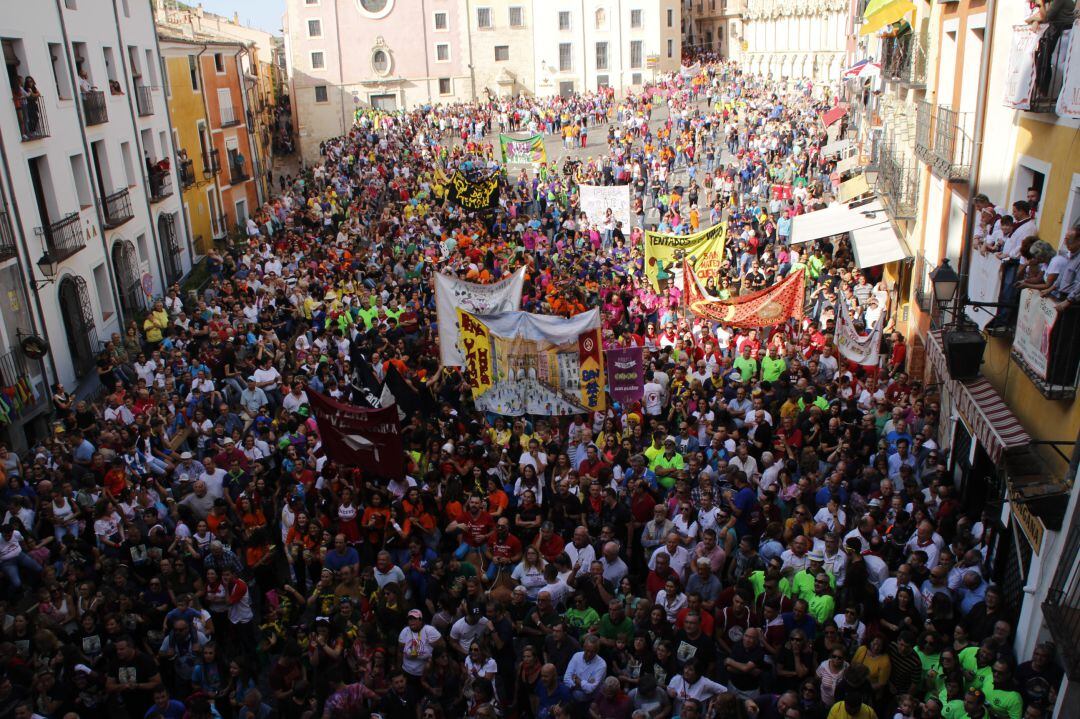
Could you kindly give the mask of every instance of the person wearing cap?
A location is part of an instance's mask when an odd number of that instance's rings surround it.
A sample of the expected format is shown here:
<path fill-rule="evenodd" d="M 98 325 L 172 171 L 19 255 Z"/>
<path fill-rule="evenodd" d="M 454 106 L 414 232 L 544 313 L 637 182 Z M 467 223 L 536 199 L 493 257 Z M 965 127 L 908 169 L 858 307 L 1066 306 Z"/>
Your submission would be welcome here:
<path fill-rule="evenodd" d="M 421 610 L 413 609 L 408 612 L 407 619 L 407 626 L 402 629 L 398 636 L 400 668 L 418 683 L 425 669 L 427 663 L 436 648 L 444 647 L 444 641 L 437 629 L 425 623 Z"/>

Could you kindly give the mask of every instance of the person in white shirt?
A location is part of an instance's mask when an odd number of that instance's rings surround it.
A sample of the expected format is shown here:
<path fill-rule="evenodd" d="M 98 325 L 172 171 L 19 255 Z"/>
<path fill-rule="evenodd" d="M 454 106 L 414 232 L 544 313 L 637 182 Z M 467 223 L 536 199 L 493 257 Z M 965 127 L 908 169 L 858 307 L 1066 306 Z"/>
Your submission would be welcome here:
<path fill-rule="evenodd" d="M 667 536 L 665 544 L 657 548 L 650 558 L 648 565 L 649 570 L 655 570 L 657 556 L 662 554 L 668 556 L 670 566 L 682 580 L 686 578 L 688 568 L 693 557 L 692 552 L 682 544 L 680 535 L 673 530 Z"/>
<path fill-rule="evenodd" d="M 588 529 L 580 525 L 574 531 L 572 542 L 565 546 L 564 551 L 569 558 L 572 566 L 576 568 L 576 574 L 580 576 L 588 573 L 592 562 L 596 560 L 595 549 L 589 541 Z"/>
<path fill-rule="evenodd" d="M 701 675 L 697 660 L 691 659 L 684 665 L 682 673 L 671 678 L 668 687 L 668 693 L 676 707 L 676 711 L 681 713 L 682 707 L 686 700 L 691 699 L 703 703 L 710 701 L 713 697 L 727 692 L 726 686 Z"/>
<path fill-rule="evenodd" d="M 432 655 L 434 649 L 443 645 L 443 640 L 437 629 L 424 623 L 422 612 L 416 608 L 408 612 L 407 626 L 402 629 L 398 636 L 398 640 L 403 671 L 415 677 L 421 676 L 428 660 Z"/>
<path fill-rule="evenodd" d="M 607 673 L 607 666 L 605 660 L 598 655 L 599 639 L 596 635 L 588 634 L 582 642 L 582 650 L 573 655 L 564 674 L 564 680 L 569 687 L 575 701 L 583 703 L 591 700 Z"/>
<path fill-rule="evenodd" d="M 216 466 L 213 458 L 208 456 L 204 459 L 203 464 L 204 469 L 198 480 L 203 481 L 207 488 L 208 494 L 215 499 L 224 497 L 224 482 L 227 476 L 227 472 L 223 469 Z"/>

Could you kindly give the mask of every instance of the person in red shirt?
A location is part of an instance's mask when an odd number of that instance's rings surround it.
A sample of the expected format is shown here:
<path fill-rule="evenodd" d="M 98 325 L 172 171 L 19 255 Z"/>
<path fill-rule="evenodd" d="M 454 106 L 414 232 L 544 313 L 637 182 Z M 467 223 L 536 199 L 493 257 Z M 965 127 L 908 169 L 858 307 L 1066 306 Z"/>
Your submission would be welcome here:
<path fill-rule="evenodd" d="M 664 588 L 666 583 L 669 579 L 675 582 L 677 588 L 682 586 L 681 579 L 678 574 L 670 565 L 670 556 L 662 552 L 656 554 L 654 569 L 650 570 L 647 576 L 646 585 L 647 594 L 650 599 L 654 601 L 659 590 Z"/>
<path fill-rule="evenodd" d="M 495 531 L 491 534 L 487 544 L 486 558 L 490 561 L 486 574 L 489 582 L 494 580 L 500 571 L 510 572 L 515 564 L 520 561 L 523 553 L 523 547 L 521 541 L 510 532 L 509 518 L 503 517 L 498 520 Z"/>
<path fill-rule="evenodd" d="M 532 544 L 541 554 L 547 562 L 554 562 L 557 557 L 562 553 L 565 546 L 565 541 L 560 535 L 555 532 L 553 523 L 549 521 L 544 521 L 540 527 L 540 531 L 534 540 Z"/>
<path fill-rule="evenodd" d="M 472 495 L 467 502 L 465 511 L 459 520 L 450 523 L 446 530 L 450 532 L 461 531 L 461 543 L 455 554 L 460 559 L 464 559 L 468 552 L 478 550 L 487 543 L 494 529 L 494 521 L 490 514 L 484 510 L 482 501 L 478 495 Z"/>
<path fill-rule="evenodd" d="M 611 468 L 609 464 L 599 457 L 597 447 L 593 444 L 589 444 L 586 449 L 586 458 L 581 464 L 578 469 L 580 476 L 588 476 L 594 483 L 598 480 L 602 471 Z"/>

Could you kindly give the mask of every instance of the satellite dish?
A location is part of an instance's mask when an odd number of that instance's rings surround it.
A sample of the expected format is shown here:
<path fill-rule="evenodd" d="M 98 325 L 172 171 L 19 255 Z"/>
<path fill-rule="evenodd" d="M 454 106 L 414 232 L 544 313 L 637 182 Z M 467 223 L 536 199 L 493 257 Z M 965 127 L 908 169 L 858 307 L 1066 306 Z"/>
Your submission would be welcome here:
<path fill-rule="evenodd" d="M 30 335 L 24 337 L 21 341 L 20 346 L 25 356 L 31 359 L 36 360 L 43 358 L 48 352 L 48 344 L 44 339 L 36 335 Z"/>

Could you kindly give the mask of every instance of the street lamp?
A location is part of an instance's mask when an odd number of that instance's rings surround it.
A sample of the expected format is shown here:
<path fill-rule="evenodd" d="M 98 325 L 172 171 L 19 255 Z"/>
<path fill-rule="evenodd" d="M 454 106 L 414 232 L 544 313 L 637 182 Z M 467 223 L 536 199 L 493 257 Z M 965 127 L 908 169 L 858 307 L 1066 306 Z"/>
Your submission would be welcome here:
<path fill-rule="evenodd" d="M 46 248 L 36 264 L 41 274 L 45 277 L 44 281 L 34 280 L 35 288 L 38 289 L 54 282 L 58 271 L 58 262 L 52 258 Z"/>
<path fill-rule="evenodd" d="M 938 267 L 928 275 L 932 283 L 935 301 L 941 311 L 953 303 L 960 285 L 960 277 L 950 265 L 949 260 L 945 258 Z"/>

